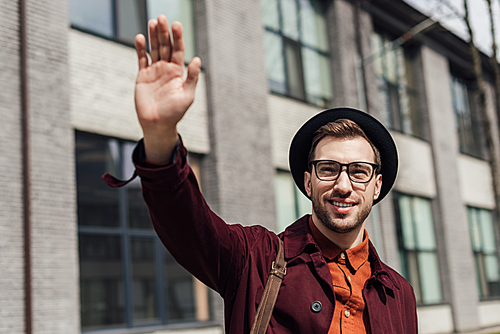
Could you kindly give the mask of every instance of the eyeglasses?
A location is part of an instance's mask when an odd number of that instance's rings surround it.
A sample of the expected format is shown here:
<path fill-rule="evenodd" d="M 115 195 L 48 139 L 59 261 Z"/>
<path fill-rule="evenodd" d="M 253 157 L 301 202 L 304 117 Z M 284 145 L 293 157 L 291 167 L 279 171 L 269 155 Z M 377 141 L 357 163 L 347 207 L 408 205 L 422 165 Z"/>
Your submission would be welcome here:
<path fill-rule="evenodd" d="M 350 181 L 358 183 L 366 183 L 371 180 L 378 166 L 377 164 L 366 162 L 352 162 L 347 164 L 343 164 L 332 160 L 314 160 L 309 163 L 314 166 L 316 175 L 319 180 L 326 181 L 334 181 L 338 179 L 345 165 Z"/>

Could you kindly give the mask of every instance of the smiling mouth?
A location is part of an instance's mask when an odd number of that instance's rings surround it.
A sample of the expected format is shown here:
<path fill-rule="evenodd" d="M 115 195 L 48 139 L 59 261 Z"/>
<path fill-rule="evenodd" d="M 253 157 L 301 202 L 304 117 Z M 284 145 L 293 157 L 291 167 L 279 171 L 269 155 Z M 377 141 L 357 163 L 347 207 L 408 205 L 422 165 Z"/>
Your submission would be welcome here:
<path fill-rule="evenodd" d="M 344 203 L 333 201 L 330 202 L 335 206 L 342 207 L 351 207 L 355 205 L 354 203 Z"/>

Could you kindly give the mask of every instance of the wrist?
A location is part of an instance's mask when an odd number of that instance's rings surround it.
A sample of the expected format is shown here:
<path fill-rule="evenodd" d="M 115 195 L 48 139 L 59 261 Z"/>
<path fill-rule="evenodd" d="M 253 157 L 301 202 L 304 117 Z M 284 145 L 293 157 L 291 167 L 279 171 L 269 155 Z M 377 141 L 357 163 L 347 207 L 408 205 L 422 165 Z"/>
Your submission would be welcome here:
<path fill-rule="evenodd" d="M 144 140 L 145 156 L 147 160 L 153 163 L 160 164 L 170 163 L 178 140 L 178 135 L 176 130 L 172 131 L 165 132 L 158 134 L 144 133 Z"/>

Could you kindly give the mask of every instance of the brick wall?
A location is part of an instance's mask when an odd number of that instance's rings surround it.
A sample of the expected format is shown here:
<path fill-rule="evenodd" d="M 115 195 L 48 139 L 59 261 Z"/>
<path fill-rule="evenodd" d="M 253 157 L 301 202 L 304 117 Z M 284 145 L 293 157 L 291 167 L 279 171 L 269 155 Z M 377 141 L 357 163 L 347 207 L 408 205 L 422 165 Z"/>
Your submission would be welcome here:
<path fill-rule="evenodd" d="M 272 228 L 275 227 L 274 194 L 273 184 L 274 170 L 272 163 L 267 102 L 267 89 L 260 1 L 223 1 L 205 0 L 195 5 L 198 52 L 206 69 L 211 152 L 204 161 L 203 175 L 205 194 L 211 207 L 230 223 L 239 222 L 246 224 L 261 224 Z"/>
<path fill-rule="evenodd" d="M 0 75 L 0 219 L 0 333 L 22 333 L 24 329 L 24 248 L 23 207 L 21 121 L 20 64 L 19 17 L 18 1 L 0 1 L 0 58 L 2 62 L 2 69 Z"/>
<path fill-rule="evenodd" d="M 30 108 L 30 140 L 32 220 L 32 276 L 33 298 L 33 333 L 62 334 L 79 333 L 79 289 L 74 158 L 74 136 L 70 125 L 69 108 L 69 93 L 67 33 L 68 25 L 66 0 L 27 0 L 29 94 Z"/>
<path fill-rule="evenodd" d="M 458 143 L 452 106 L 449 67 L 447 59 L 433 50 L 424 46 L 422 50 L 423 66 L 431 134 L 431 142 L 433 146 L 433 155 L 437 186 L 440 215 L 436 220 L 438 225 L 436 238 L 443 248 L 441 260 L 447 263 L 448 267 L 442 278 L 444 289 L 449 289 L 450 302 L 453 309 L 455 330 L 462 331 L 478 328 L 478 320 L 476 310 L 478 299 L 476 280 L 467 219 L 467 215 L 460 196 L 459 177 L 457 165 Z"/>

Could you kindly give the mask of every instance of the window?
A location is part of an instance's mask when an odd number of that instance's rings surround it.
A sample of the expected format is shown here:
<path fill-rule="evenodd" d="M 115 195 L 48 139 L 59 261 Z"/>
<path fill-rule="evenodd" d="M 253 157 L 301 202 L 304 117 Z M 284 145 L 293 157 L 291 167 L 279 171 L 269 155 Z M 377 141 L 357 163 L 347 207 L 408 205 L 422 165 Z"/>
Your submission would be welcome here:
<path fill-rule="evenodd" d="M 382 121 L 389 127 L 394 130 L 417 137 L 422 137 L 421 125 L 414 84 L 412 68 L 410 60 L 410 51 L 400 46 L 393 50 L 389 50 L 374 60 L 374 70 L 376 75 L 380 100 L 381 101 Z M 378 33 L 373 33 L 371 40 L 372 53 L 380 52 L 391 40 L 386 35 Z"/>
<path fill-rule="evenodd" d="M 152 227 L 147 208 L 142 198 L 140 182 L 136 179 L 125 187 L 117 189 L 110 188 L 104 184 L 100 177 L 104 172 L 109 172 L 119 177 L 129 177 L 134 172 L 130 157 L 135 143 L 80 132 L 76 132 L 76 174 L 77 180 L 81 310 L 81 320 L 82 330 L 132 327 L 208 320 L 207 290 L 174 260 L 161 243 Z"/>
<path fill-rule="evenodd" d="M 176 20 L 181 22 L 183 25 L 185 47 L 186 49 L 185 58 L 188 62 L 195 54 L 192 0 L 84 0 L 69 0 L 69 16 L 72 27 L 91 32 L 95 34 L 127 44 L 133 45 L 136 33 L 142 33 L 147 37 L 147 20 L 153 18 L 157 18 L 159 14 L 165 14 L 169 20 L 170 23 Z"/>
<path fill-rule="evenodd" d="M 295 185 L 290 172 L 277 170 L 275 177 L 275 198 L 277 214 L 277 219 L 278 231 L 282 231 L 289 225 L 302 216 L 307 213 L 311 213 L 311 202 Z"/>
<path fill-rule="evenodd" d="M 466 154 L 479 158 L 484 158 L 482 128 L 475 102 L 474 93 L 471 83 L 453 76 L 452 75 L 451 82 L 453 107 L 456 118 L 456 123 L 459 140 L 460 152 Z"/>
<path fill-rule="evenodd" d="M 402 265 L 402 274 L 412 284 L 418 304 L 430 304 L 442 302 L 442 293 L 440 279 L 439 267 L 437 255 L 435 234 L 430 200 L 419 197 L 400 194 L 396 193 L 395 197 L 396 201 L 398 240 L 400 257 L 400 261 Z"/>
<path fill-rule="evenodd" d="M 468 207 L 468 215 L 471 239 L 476 268 L 479 296 L 483 299 L 491 297 L 500 297 L 500 273 L 499 262 L 495 237 L 494 225 L 491 211 L 477 208 Z"/>
<path fill-rule="evenodd" d="M 261 0 L 265 30 L 266 65 L 269 85 L 272 92 L 278 93 L 322 107 L 331 107 L 333 98 L 328 49 L 327 29 L 323 5 L 319 0 Z"/>

